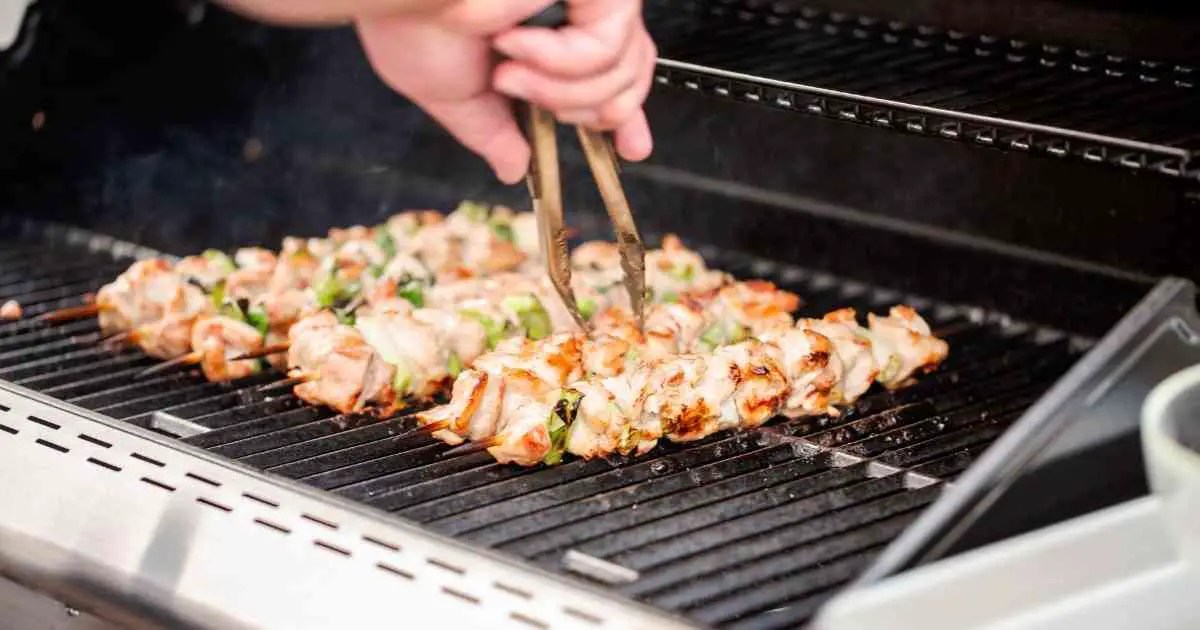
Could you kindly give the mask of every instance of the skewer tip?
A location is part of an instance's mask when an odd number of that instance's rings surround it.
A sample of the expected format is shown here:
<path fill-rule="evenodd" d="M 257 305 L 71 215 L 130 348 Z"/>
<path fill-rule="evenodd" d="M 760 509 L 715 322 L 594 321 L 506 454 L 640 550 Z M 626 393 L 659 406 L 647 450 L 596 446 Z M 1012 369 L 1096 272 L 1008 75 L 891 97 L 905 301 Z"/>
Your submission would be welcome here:
<path fill-rule="evenodd" d="M 238 361 L 256 359 L 287 352 L 291 346 L 287 343 L 270 345 L 233 357 L 230 361 Z"/>
<path fill-rule="evenodd" d="M 133 377 L 137 380 L 142 380 L 152 376 L 166 372 L 176 367 L 196 365 L 201 362 L 202 356 L 199 352 L 193 352 L 164 362 L 146 369 L 138 373 Z"/>
<path fill-rule="evenodd" d="M 445 421 L 440 421 L 429 424 L 422 425 L 398 435 L 395 439 L 401 440 L 420 435 L 429 435 L 449 428 L 449 423 Z"/>
<path fill-rule="evenodd" d="M 453 448 L 443 453 L 441 457 L 444 459 L 461 457 L 484 451 L 499 445 L 505 440 L 502 436 L 493 436 L 484 440 L 473 442 L 469 442 Z"/>
<path fill-rule="evenodd" d="M 99 306 L 94 303 L 71 307 L 64 308 L 42 314 L 39 318 L 42 321 L 48 323 L 62 323 L 95 316 L 100 312 Z"/>

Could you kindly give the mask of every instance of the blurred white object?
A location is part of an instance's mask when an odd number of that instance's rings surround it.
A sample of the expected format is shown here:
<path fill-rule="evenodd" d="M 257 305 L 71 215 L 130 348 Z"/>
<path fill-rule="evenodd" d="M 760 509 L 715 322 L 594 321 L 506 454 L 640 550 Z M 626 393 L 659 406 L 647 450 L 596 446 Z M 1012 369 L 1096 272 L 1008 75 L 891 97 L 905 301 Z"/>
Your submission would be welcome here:
<path fill-rule="evenodd" d="M 1200 365 L 1182 371 L 1158 384 L 1145 401 L 1141 415 L 1141 433 L 1151 495 L 935 562 L 875 583 L 843 592 L 822 610 L 813 625 L 818 630 L 947 630 L 970 627 L 991 630 L 1057 630 L 1069 628 L 1096 630 L 1194 630 L 1200 627 L 1200 478 Z"/>
<path fill-rule="evenodd" d="M 0 0 L 0 51 L 9 48 L 18 37 L 26 8 L 35 0 Z"/>

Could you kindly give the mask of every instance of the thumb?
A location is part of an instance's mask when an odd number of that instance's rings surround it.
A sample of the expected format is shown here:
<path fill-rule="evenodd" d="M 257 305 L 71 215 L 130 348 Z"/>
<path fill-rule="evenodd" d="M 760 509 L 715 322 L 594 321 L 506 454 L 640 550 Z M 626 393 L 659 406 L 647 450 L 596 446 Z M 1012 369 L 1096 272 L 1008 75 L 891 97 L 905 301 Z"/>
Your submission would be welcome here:
<path fill-rule="evenodd" d="M 484 38 L 450 31 L 424 20 L 395 17 L 373 17 L 359 20 L 357 24 L 359 35 L 371 64 L 385 83 L 414 102 L 441 124 L 462 144 L 485 159 L 499 178 L 506 183 L 517 183 L 524 175 L 529 165 L 530 149 L 517 123 L 510 102 L 491 88 L 492 52 L 488 41 Z"/>

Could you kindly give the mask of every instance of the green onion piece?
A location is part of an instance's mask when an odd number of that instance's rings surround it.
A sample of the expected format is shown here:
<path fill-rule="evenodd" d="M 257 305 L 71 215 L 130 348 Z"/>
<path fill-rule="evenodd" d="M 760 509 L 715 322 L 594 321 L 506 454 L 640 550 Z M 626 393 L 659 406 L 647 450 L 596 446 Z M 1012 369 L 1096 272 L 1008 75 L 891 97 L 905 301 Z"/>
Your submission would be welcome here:
<path fill-rule="evenodd" d="M 551 335 L 552 327 L 549 316 L 544 307 L 536 297 L 530 294 L 507 296 L 502 303 L 505 308 L 514 312 L 518 317 L 527 337 L 532 340 L 539 340 Z"/>
<path fill-rule="evenodd" d="M 659 301 L 663 303 L 676 303 L 679 301 L 679 297 L 677 293 L 672 291 L 665 291 L 660 297 Z"/>
<path fill-rule="evenodd" d="M 211 301 L 214 309 L 219 311 L 224 304 L 226 291 L 226 284 L 223 280 L 220 281 L 214 286 L 210 295 Z"/>
<path fill-rule="evenodd" d="M 385 270 L 385 265 L 370 265 L 367 270 L 367 272 L 370 276 L 374 278 L 378 278 L 382 276 Z"/>
<path fill-rule="evenodd" d="M 669 274 L 679 280 L 689 283 L 694 279 L 695 273 L 695 269 L 693 265 L 689 264 L 678 264 L 669 271 Z"/>
<path fill-rule="evenodd" d="M 402 298 L 410 302 L 414 307 L 419 308 L 423 307 L 424 303 L 424 286 L 418 281 L 410 279 L 404 279 L 397 283 L 397 295 Z"/>
<path fill-rule="evenodd" d="M 402 362 L 394 363 L 395 371 L 392 383 L 393 390 L 399 394 L 403 395 L 408 393 L 412 383 L 413 375 L 406 363 Z"/>
<path fill-rule="evenodd" d="M 269 330 L 270 324 L 268 315 L 261 305 L 256 305 L 249 308 L 245 315 L 245 322 L 256 328 L 262 336 L 266 336 Z"/>
<path fill-rule="evenodd" d="M 718 323 L 711 326 L 701 335 L 700 340 L 704 345 L 706 350 L 710 351 L 718 346 L 722 345 L 725 341 L 724 332 Z"/>
<path fill-rule="evenodd" d="M 230 257 L 222 251 L 214 249 L 207 249 L 202 254 L 203 258 L 217 266 L 225 273 L 230 273 L 236 269 L 236 265 Z"/>
<path fill-rule="evenodd" d="M 585 298 L 577 303 L 579 311 L 585 320 L 590 320 L 593 316 L 598 308 L 598 305 L 596 301 L 590 298 Z"/>
<path fill-rule="evenodd" d="M 380 226 L 376 228 L 375 237 L 375 242 L 389 259 L 395 256 L 397 251 L 395 241 L 385 226 Z"/>
<path fill-rule="evenodd" d="M 740 324 L 735 324 L 733 331 L 729 338 L 729 343 L 739 343 L 749 338 L 751 332 L 749 328 Z"/>
<path fill-rule="evenodd" d="M 511 225 L 506 221 L 500 221 L 492 219 L 489 223 L 490 227 L 497 238 L 507 242 L 512 243 L 516 241 L 515 233 Z"/>
<path fill-rule="evenodd" d="M 507 336 L 508 330 L 507 322 L 498 322 L 478 311 L 473 309 L 463 309 L 458 312 L 462 316 L 473 319 L 481 324 L 485 331 L 488 350 L 493 349 L 503 338 Z"/>
<path fill-rule="evenodd" d="M 455 352 L 451 352 L 448 360 L 447 371 L 452 378 L 457 378 L 462 371 L 464 367 L 462 360 Z"/>
<path fill-rule="evenodd" d="M 564 453 L 566 449 L 566 443 L 570 427 L 574 422 L 582 396 L 578 391 L 571 389 L 563 389 L 559 400 L 547 419 L 546 427 L 549 434 L 551 445 L 542 462 L 547 465 L 555 465 L 561 462 Z"/>
<path fill-rule="evenodd" d="M 339 323 L 348 326 L 353 326 L 356 322 L 356 317 L 354 313 L 340 309 L 334 309 L 335 316 Z"/>
<path fill-rule="evenodd" d="M 218 314 L 225 317 L 244 323 L 246 322 L 246 318 L 245 314 L 239 306 L 234 302 L 225 302 L 218 310 Z"/>
<path fill-rule="evenodd" d="M 460 211 L 464 213 L 470 220 L 481 223 L 487 221 L 491 209 L 487 206 L 476 202 L 468 201 L 464 201 L 457 207 L 456 212 Z"/>
<path fill-rule="evenodd" d="M 325 308 L 330 308 L 337 302 L 343 291 L 342 285 L 335 274 L 330 274 L 317 284 L 315 288 L 316 297 L 318 305 Z"/>

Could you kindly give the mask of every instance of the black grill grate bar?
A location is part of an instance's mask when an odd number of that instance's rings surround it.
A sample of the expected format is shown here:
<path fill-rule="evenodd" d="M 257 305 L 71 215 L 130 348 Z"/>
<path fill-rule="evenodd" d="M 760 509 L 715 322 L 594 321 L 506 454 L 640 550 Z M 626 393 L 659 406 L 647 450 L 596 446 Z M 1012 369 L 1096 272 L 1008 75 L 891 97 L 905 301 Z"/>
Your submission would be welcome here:
<path fill-rule="evenodd" d="M 33 360 L 12 365 L 0 367 L 0 379 L 20 381 L 36 376 L 49 374 L 82 366 L 84 367 L 96 365 L 115 355 L 113 351 L 91 344 L 81 344 L 61 352 L 57 349 L 51 352 L 40 354 Z M 133 353 L 133 350 L 125 350 L 126 353 Z"/>
<path fill-rule="evenodd" d="M 238 458 L 248 465 L 263 468 L 271 468 L 300 461 L 323 454 L 383 439 L 396 437 L 409 431 L 409 417 L 401 416 L 381 421 L 371 420 L 360 426 L 348 425 L 344 416 L 329 418 L 287 427 L 271 433 L 262 434 L 220 447 L 219 452 L 228 456 Z"/>
<path fill-rule="evenodd" d="M 394 436 L 408 431 L 408 416 L 400 416 L 386 420 L 369 420 L 361 423 L 342 415 L 336 415 L 331 418 L 315 420 L 281 428 L 269 433 L 263 433 L 221 446 L 220 452 L 260 468 L 272 468 L 330 452 Z"/>
<path fill-rule="evenodd" d="M 250 403 L 270 402 L 277 399 L 266 400 L 268 397 L 257 391 L 258 387 L 280 378 L 276 372 L 256 375 L 235 381 L 222 383 L 225 387 L 232 388 L 216 392 L 211 395 L 168 406 L 159 410 L 194 422 L 196 417 L 207 417 L 213 414 L 221 414 L 231 409 Z M 137 423 L 143 416 L 135 416 L 126 421 Z M 286 400 L 300 402 L 293 396 L 287 396 Z M 200 383 L 200 379 L 196 377 L 195 382 Z M 150 411 L 146 416 L 153 415 Z"/>
<path fill-rule="evenodd" d="M 324 419 L 334 415 L 331 411 L 321 408 L 309 406 L 301 406 L 290 410 L 232 424 L 210 432 L 189 437 L 184 440 L 199 447 L 212 449 L 216 452 L 221 452 L 220 446 L 301 423 Z M 271 401 L 259 404 L 281 404 L 286 401 Z M 211 426 L 193 419 L 192 421 L 205 426 Z"/>
<path fill-rule="evenodd" d="M 838 532 L 848 547 L 865 538 L 863 530 L 872 523 L 914 512 L 927 505 L 935 499 L 940 488 L 933 486 L 907 491 L 878 479 L 839 489 L 840 496 L 819 495 L 771 510 L 770 517 L 782 509 L 794 509 L 797 513 L 774 529 L 747 528 L 740 538 L 732 534 L 738 525 L 754 525 L 750 519 L 738 518 L 728 524 L 700 531 L 681 539 L 676 546 L 663 548 L 671 559 L 668 563 L 653 562 L 650 568 L 642 569 L 640 580 L 621 589 L 626 593 L 655 600 L 659 595 L 688 598 L 689 594 L 682 589 L 702 590 L 702 582 L 729 575 L 729 589 L 754 589 L 783 577 L 789 563 L 804 564 L 808 559 L 796 552 L 805 545 L 824 544 L 821 539 Z M 653 561 L 658 560 L 651 547 L 639 553 Z M 615 560 L 619 564 L 624 564 L 634 557 L 630 552 Z M 699 546 L 704 540 L 717 541 L 710 547 Z"/>
<path fill-rule="evenodd" d="M 8 299 L 15 299 L 22 305 L 23 310 L 48 303 L 55 302 L 70 298 L 78 298 L 82 302 L 82 296 L 88 292 L 94 290 L 99 286 L 96 280 L 91 279 L 69 283 L 60 283 L 48 288 L 43 288 L 20 294 L 10 295 Z"/>
<path fill-rule="evenodd" d="M 495 464 L 495 460 L 488 453 L 477 453 L 414 467 L 409 467 L 372 479 L 337 489 L 338 493 L 348 498 L 369 503 L 373 496 L 396 488 L 400 488 L 453 474 L 458 472 Z M 429 447 L 429 454 L 436 454 L 441 450 L 436 447 Z"/>
<path fill-rule="evenodd" d="M 776 583 L 754 592 L 744 601 L 723 600 L 719 603 L 689 611 L 691 615 L 702 622 L 729 628 L 764 630 L 771 628 L 794 628 L 802 626 L 834 589 L 841 586 L 860 573 L 884 549 L 883 545 L 821 565 L 812 570 L 785 583 Z M 778 598 L 766 604 L 759 602 L 773 598 Z M 730 623 L 738 619 L 740 623 Z M 789 597 L 801 599 L 785 599 Z"/>
<path fill-rule="evenodd" d="M 630 592 L 668 609 L 686 609 L 713 603 L 727 595 L 744 596 L 748 587 L 770 580 L 784 580 L 845 555 L 857 553 L 888 542 L 903 530 L 919 512 L 910 510 L 887 516 L 878 521 L 865 523 L 857 527 L 848 521 L 846 514 L 836 513 L 809 520 L 803 524 L 807 541 L 784 552 L 774 553 L 722 572 L 721 580 L 703 579 L 703 575 L 689 581 L 675 581 L 670 587 L 654 589 L 653 583 L 669 583 L 668 571 L 660 571 L 643 582 L 633 583 Z"/>
<path fill-rule="evenodd" d="M 949 413 L 936 415 L 914 423 L 890 429 L 877 435 L 865 437 L 850 443 L 837 445 L 838 450 L 863 457 L 874 457 L 885 451 L 910 444 L 922 442 L 965 427 L 971 427 L 996 419 L 1006 419 L 1019 415 L 1045 391 L 1047 385 L 1037 385 L 1023 390 L 1013 397 L 999 401 L 994 406 L 989 402 L 975 405 Z"/>
<path fill-rule="evenodd" d="M 0 290 L 4 290 L 14 283 L 18 283 L 46 278 L 69 278 L 78 273 L 86 272 L 91 276 L 96 276 L 98 267 L 102 267 L 128 265 L 131 260 L 118 260 L 105 256 L 90 256 L 73 254 L 68 260 L 64 260 L 59 253 L 53 253 L 35 262 L 32 268 L 13 269 L 5 271 L 0 271 Z"/>
<path fill-rule="evenodd" d="M 0 354 L 1 375 L 5 375 L 10 370 L 16 370 L 29 367 L 33 364 L 40 364 L 47 359 L 52 364 L 59 358 L 65 359 L 83 353 L 88 353 L 92 355 L 103 354 L 104 350 L 96 346 L 99 339 L 99 334 L 90 334 L 72 338 L 59 339 L 34 347 L 8 351 Z"/>
<path fill-rule="evenodd" d="M 794 457 L 785 464 L 728 478 L 705 479 L 702 475 L 688 475 L 693 485 L 678 492 L 632 504 L 626 509 L 609 512 L 594 518 L 559 526 L 551 531 L 543 531 L 511 541 L 502 542 L 499 546 L 524 556 L 555 554 L 569 547 L 597 556 L 604 556 L 624 548 L 650 542 L 648 529 L 659 526 L 671 527 L 671 517 L 684 516 L 685 521 L 693 519 L 696 527 L 703 527 L 728 505 L 734 511 L 737 505 L 753 501 L 767 494 L 800 485 L 805 486 L 808 493 L 818 493 L 853 481 L 860 472 L 853 469 L 834 469 L 829 455 Z M 611 538 L 618 545 L 614 546 L 604 543 Z M 470 534 L 469 539 L 476 540 L 479 536 Z"/>
<path fill-rule="evenodd" d="M 372 476 L 371 472 L 381 467 L 388 472 L 394 471 L 393 464 L 409 455 L 419 457 L 411 463 L 433 461 L 422 456 L 439 457 L 439 452 L 428 453 L 429 447 L 442 445 L 439 441 L 427 435 L 419 434 L 399 438 L 390 436 L 282 465 L 271 469 L 279 474 L 296 478 L 319 478 L 338 486 L 350 484 Z"/>
<path fill-rule="evenodd" d="M 1014 408 L 1047 388 L 1052 381 L 1044 375 L 1033 375 L 1018 372 L 991 379 L 958 391 L 954 397 L 947 399 L 930 399 L 883 412 L 860 417 L 844 423 L 835 421 L 822 430 L 810 433 L 793 433 L 787 425 L 779 428 L 788 435 L 802 435 L 816 445 L 827 448 L 839 447 L 869 438 L 881 438 L 895 439 L 900 433 L 890 433 L 895 429 L 907 427 L 939 418 L 944 415 L 965 410 L 993 410 L 1001 413 Z"/>
<path fill-rule="evenodd" d="M 193 422 L 214 429 L 209 439 L 218 440 L 207 444 L 213 446 L 234 442 L 257 434 L 245 432 L 245 428 L 238 425 L 265 420 L 271 420 L 271 416 L 289 412 L 303 405 L 303 402 L 290 391 L 286 390 L 274 392 L 261 392 L 256 389 L 242 389 L 242 398 L 237 405 L 226 409 L 188 418 Z M 226 431 L 233 433 L 226 438 Z M 278 425 L 270 425 L 276 427 L 268 430 L 276 430 Z"/>
<path fill-rule="evenodd" d="M 30 274 L 22 275 L 23 271 L 6 275 L 0 275 L 0 295 L 7 299 L 14 298 L 18 299 L 44 291 L 65 286 L 82 286 L 86 289 L 90 288 L 97 289 L 126 268 L 125 263 L 110 263 L 98 266 L 94 264 L 84 267 L 43 270 Z"/>
<path fill-rule="evenodd" d="M 721 545 L 739 544 L 765 532 L 772 532 L 808 519 L 895 493 L 905 494 L 902 475 L 896 474 L 870 479 L 870 464 L 861 462 L 844 467 L 823 471 L 812 477 L 797 479 L 755 490 L 731 500 L 654 520 L 641 520 L 634 526 L 576 546 L 580 550 L 641 571 L 648 571 L 663 564 L 710 551 Z"/>
<path fill-rule="evenodd" d="M 145 399 L 148 391 L 153 396 L 162 394 L 167 391 L 176 389 L 181 386 L 190 387 L 197 385 L 197 381 L 193 379 L 182 378 L 180 374 L 167 374 L 143 379 L 128 379 L 115 386 L 70 399 L 69 402 L 89 408 L 96 408 L 133 402 Z M 192 372 L 198 372 L 198 368 L 192 368 Z"/>
<path fill-rule="evenodd" d="M 215 391 L 219 391 L 224 385 L 216 383 L 201 382 L 196 384 L 177 384 L 170 387 L 168 391 L 156 393 L 92 408 L 97 411 L 116 418 L 124 419 L 186 401 L 206 396 Z M 167 377 L 168 384 L 172 381 L 171 377 Z"/>
<path fill-rule="evenodd" d="M 442 455 L 446 449 L 444 444 L 428 436 L 419 436 L 404 450 L 397 450 L 394 440 L 384 440 L 321 456 L 278 468 L 278 474 L 299 478 L 322 489 L 344 489 L 343 492 L 357 496 L 364 496 L 364 486 L 377 481 L 384 476 L 394 477 L 416 469 L 428 469 L 431 475 L 439 477 L 440 465 L 456 462 L 455 458 L 443 460 Z"/>
<path fill-rule="evenodd" d="M 953 481 L 963 471 L 984 451 L 989 447 L 990 443 L 986 442 L 961 449 L 948 455 L 919 464 L 910 467 L 911 472 L 949 481 Z"/>
<path fill-rule="evenodd" d="M 778 464 L 782 470 L 768 473 L 777 476 L 786 476 L 812 465 L 807 462 L 795 463 L 791 447 L 763 447 L 749 440 L 729 438 L 627 466 L 615 468 L 601 460 L 568 464 L 579 479 L 534 492 L 526 491 L 511 502 L 473 508 L 444 516 L 428 523 L 432 528 L 457 535 L 466 533 L 476 542 L 490 546 L 536 534 L 544 530 L 548 523 L 564 524 L 725 480 L 761 472 Z M 466 501 L 453 501 L 459 497 L 449 497 L 452 506 L 461 507 L 473 505 Z M 427 512 L 411 516 L 409 512 L 400 513 L 415 520 L 426 521 Z M 546 483 L 545 475 L 527 481 Z"/>
<path fill-rule="evenodd" d="M 133 354 L 134 364 L 117 369 L 111 369 L 90 378 L 79 378 L 67 383 L 47 388 L 43 391 L 47 394 L 86 406 L 96 397 L 104 397 L 107 393 L 119 403 L 134 397 L 128 395 L 133 388 L 152 389 L 170 383 L 169 378 L 141 381 L 136 378 L 137 374 L 145 369 L 136 359 L 140 358 L 153 361 L 147 357 L 139 357 Z M 107 404 L 99 401 L 98 405 Z"/>
<path fill-rule="evenodd" d="M 988 418 L 975 427 L 968 427 L 949 433 L 937 439 L 929 440 L 882 453 L 877 461 L 894 466 L 908 468 L 936 459 L 953 452 L 982 444 L 989 443 L 1001 434 L 1018 416 L 1015 414 L 999 417 Z"/>
<path fill-rule="evenodd" d="M 69 385 L 74 382 L 134 367 L 140 370 L 153 364 L 153 360 L 138 352 L 131 351 L 69 368 L 35 374 L 16 380 L 20 384 L 40 391 L 47 392 L 52 388 L 60 386 Z"/>
<path fill-rule="evenodd" d="M 52 328 L 42 327 L 31 327 L 11 335 L 0 337 L 0 354 L 6 354 L 14 350 L 31 347 L 56 340 L 86 335 L 94 335 L 99 332 L 95 319 L 87 319 Z"/>

